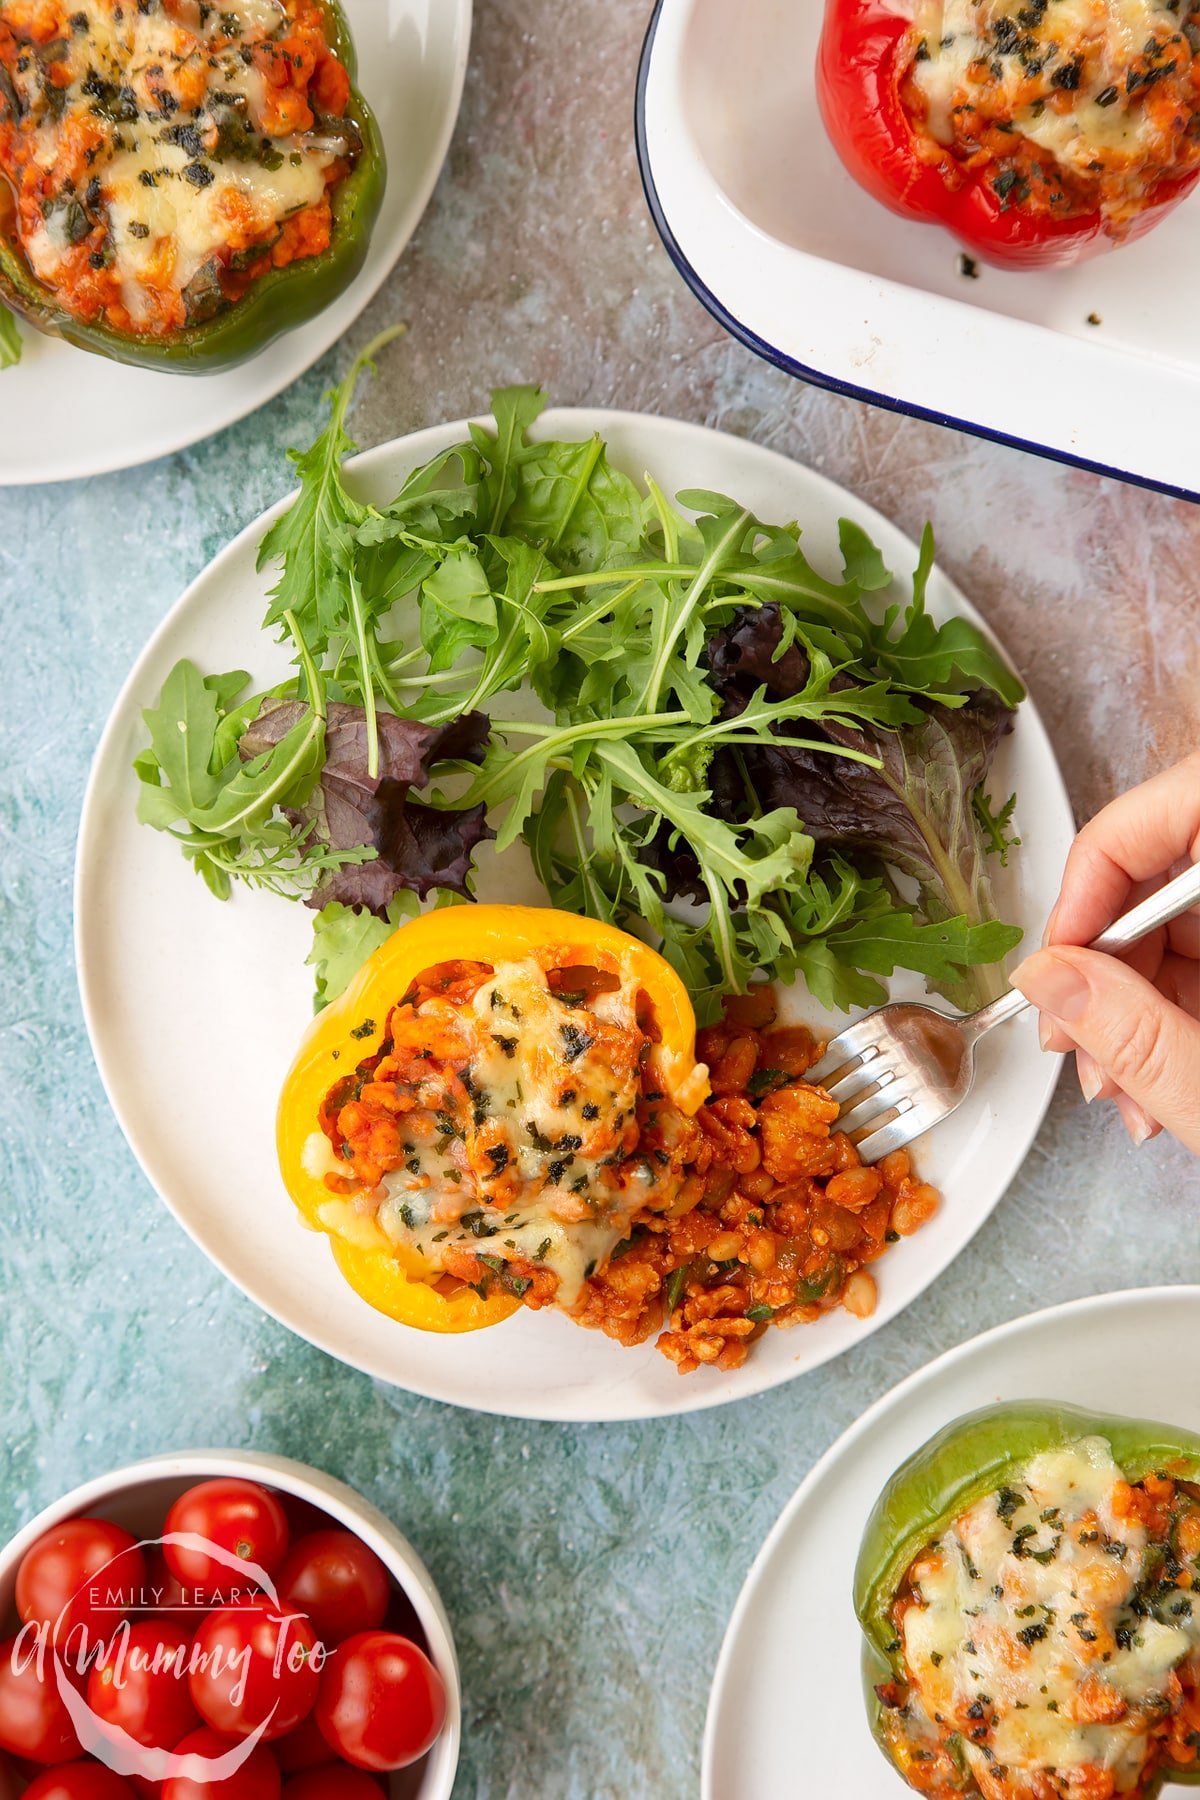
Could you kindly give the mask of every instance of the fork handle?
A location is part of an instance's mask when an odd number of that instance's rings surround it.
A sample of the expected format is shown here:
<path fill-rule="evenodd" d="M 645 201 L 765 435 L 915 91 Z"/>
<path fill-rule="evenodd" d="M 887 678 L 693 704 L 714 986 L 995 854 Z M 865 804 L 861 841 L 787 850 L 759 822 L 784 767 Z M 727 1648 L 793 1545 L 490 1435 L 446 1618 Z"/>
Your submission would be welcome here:
<path fill-rule="evenodd" d="M 1109 954 L 1119 953 L 1200 904 L 1200 861 L 1141 902 L 1107 928 L 1089 947 L 1094 950 Z M 1008 1019 L 1016 1016 L 1031 1004 L 1018 990 L 1010 988 L 1002 997 L 968 1016 L 973 1036 L 981 1036 Z"/>
<path fill-rule="evenodd" d="M 1126 949 L 1156 929 L 1171 922 L 1193 907 L 1200 906 L 1200 862 L 1197 862 L 1108 927 L 1089 947 L 1112 955 Z"/>

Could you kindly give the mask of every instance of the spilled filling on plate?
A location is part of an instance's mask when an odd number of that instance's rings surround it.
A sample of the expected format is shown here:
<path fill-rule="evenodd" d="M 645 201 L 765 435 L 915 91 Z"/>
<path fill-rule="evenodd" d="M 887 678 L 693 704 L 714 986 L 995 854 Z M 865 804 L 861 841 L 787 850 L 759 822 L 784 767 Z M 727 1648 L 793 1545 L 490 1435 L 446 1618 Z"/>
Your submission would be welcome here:
<path fill-rule="evenodd" d="M 491 964 L 455 962 L 429 970 L 393 1005 L 380 1049 L 351 1068 L 328 1092 L 303 1150 L 307 1172 L 329 1191 L 318 1221 L 333 1237 L 370 1249 L 383 1237 L 402 1260 L 414 1254 L 449 1280 L 514 1296 L 533 1309 L 551 1305 L 631 1346 L 660 1331 L 659 1348 L 684 1374 L 706 1364 L 737 1368 L 769 1324 L 809 1323 L 840 1305 L 863 1318 L 873 1310 L 877 1291 L 867 1266 L 934 1214 L 939 1197 L 913 1176 L 907 1152 L 865 1169 L 849 1139 L 833 1130 L 838 1105 L 802 1077 L 822 1051 L 806 1029 L 774 1029 L 774 1000 L 767 988 L 728 1004 L 724 1020 L 700 1034 L 693 1080 L 707 1098 L 691 1118 L 676 1104 L 652 1007 L 635 977 L 560 964 L 551 952 Z M 370 1036 L 377 1022 L 363 1019 L 353 1030 Z"/>
<path fill-rule="evenodd" d="M 911 63 L 903 89 L 906 107 L 936 160 L 948 150 L 967 173 L 986 178 L 1004 206 L 1065 218 L 1098 211 L 1116 234 L 1133 220 L 1162 183 L 1186 176 L 1200 165 L 1200 9 L 1183 0 L 916 0 Z"/>
<path fill-rule="evenodd" d="M 348 172 L 362 147 L 358 132 L 344 117 L 350 98 L 350 80 L 328 39 L 322 7 L 309 0 L 36 0 L 6 0 L 0 11 L 0 233 L 16 246 L 37 281 L 67 313 L 125 334 L 161 336 L 206 323 L 236 301 L 267 271 L 322 254 L 331 242 L 330 189 Z"/>
<path fill-rule="evenodd" d="M 1193 1769 L 1200 1751 L 1200 1494 L 1163 1472 L 1130 1485 L 1103 1438 L 1092 1437 L 1031 1459 L 1018 1479 L 979 1500 L 913 1563 L 893 1614 L 909 1680 L 881 1688 L 888 1750 L 911 1786 L 939 1800 L 968 1793 L 990 1800 L 1098 1800 L 1149 1794 L 1164 1769 Z"/>

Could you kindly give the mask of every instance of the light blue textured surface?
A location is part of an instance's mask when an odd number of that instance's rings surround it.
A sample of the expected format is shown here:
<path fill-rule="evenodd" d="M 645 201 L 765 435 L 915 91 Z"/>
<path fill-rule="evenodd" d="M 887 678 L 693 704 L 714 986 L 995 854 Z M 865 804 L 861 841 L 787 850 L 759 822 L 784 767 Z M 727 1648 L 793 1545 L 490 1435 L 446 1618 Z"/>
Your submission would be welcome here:
<path fill-rule="evenodd" d="M 214 551 L 290 484 L 283 451 L 318 428 L 321 388 L 349 362 L 346 345 L 275 403 L 215 440 L 145 470 L 66 487 L 0 492 L 0 606 L 4 703 L 0 713 L 0 1285 L 0 1534 L 82 1478 L 147 1453 L 194 1444 L 250 1445 L 314 1461 L 360 1488 L 401 1523 L 439 1581 L 462 1654 L 466 1716 L 459 1800 L 673 1800 L 695 1793 L 707 1684 L 732 1601 L 765 1531 L 817 1454 L 892 1381 L 978 1329 L 1062 1298 L 1127 1285 L 1200 1280 L 1197 1167 L 1169 1144 L 1132 1152 L 1114 1116 L 1084 1109 L 1067 1081 L 1020 1178 L 980 1237 L 930 1294 L 853 1356 L 740 1408 L 640 1427 L 567 1428 L 492 1421 L 410 1398 L 337 1366 L 258 1314 L 196 1252 L 147 1187 L 107 1110 L 83 1031 L 71 959 L 71 862 L 87 765 L 118 687 L 151 628 Z M 672 412 L 741 432 L 820 466 L 915 531 L 932 512 L 946 567 L 993 620 L 1029 674 L 1082 814 L 1197 741 L 1200 656 L 1195 630 L 1200 514 L 1189 508 L 798 388 L 729 344 L 684 292 L 652 237 L 631 158 L 632 86 L 643 0 L 483 0 L 467 102 L 446 175 L 414 249 L 354 335 L 354 344 L 400 315 L 413 329 L 355 415 L 362 444 L 482 407 L 495 380 L 541 378 L 556 400 Z"/>

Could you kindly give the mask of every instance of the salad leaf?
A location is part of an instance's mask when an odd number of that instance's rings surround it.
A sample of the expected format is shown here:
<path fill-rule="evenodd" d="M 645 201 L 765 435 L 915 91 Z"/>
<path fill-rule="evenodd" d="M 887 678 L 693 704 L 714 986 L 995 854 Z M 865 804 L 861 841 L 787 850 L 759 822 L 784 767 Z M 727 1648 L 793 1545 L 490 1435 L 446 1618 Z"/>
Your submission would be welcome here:
<path fill-rule="evenodd" d="M 390 504 L 369 507 L 347 490 L 342 473 L 353 390 L 379 339 L 332 395 L 328 428 L 297 461 L 301 491 L 264 537 L 259 564 L 281 563 L 266 622 L 293 645 L 300 673 L 266 694 L 245 695 L 245 676 L 209 677 L 181 665 L 146 719 L 151 741 L 138 763 L 146 821 L 175 833 L 217 892 L 236 879 L 278 884 L 319 910 L 313 956 L 320 997 L 328 997 L 414 898 L 469 899 L 474 849 L 492 837 L 499 855 L 523 838 L 552 903 L 650 936 L 685 977 L 702 1019 L 714 1016 L 722 994 L 766 976 L 803 979 L 827 1005 L 868 1004 L 883 997 L 881 977 L 906 967 L 962 1002 L 997 987 L 997 966 L 1020 934 L 995 920 L 987 861 L 1010 846 L 1011 805 L 993 815 L 982 784 L 1023 687 L 984 634 L 967 619 L 934 619 L 925 603 L 935 548 L 927 530 L 905 599 L 871 536 L 852 520 L 839 523 L 840 574 L 810 564 L 796 524 L 765 521 L 734 497 L 697 489 L 670 498 L 647 476 L 644 490 L 613 464 L 604 441 L 535 439 L 546 396 L 532 385 L 493 394 L 493 418 L 410 474 Z M 452 798 L 429 784 L 455 775 Z"/>
<path fill-rule="evenodd" d="M 368 850 L 369 858 L 334 869 L 325 875 L 305 902 L 319 909 L 331 901 L 364 908 L 382 918 L 399 893 L 408 889 L 424 897 L 437 886 L 467 896 L 471 854 L 481 840 L 493 836 L 482 807 L 439 809 L 411 799 L 411 788 L 427 786 L 435 764 L 447 761 L 474 763 L 481 758 L 490 728 L 485 714 L 466 714 L 447 726 L 434 727 L 381 712 L 378 716 L 379 770 L 370 774 L 368 721 L 363 708 L 330 702 L 326 721 L 324 762 L 310 797 L 286 810 L 293 824 L 305 828 L 305 841 L 327 845 L 335 851 Z M 238 745 L 240 756 L 257 760 L 275 744 L 286 743 L 302 726 L 309 709 L 298 700 L 269 700 Z"/>
<path fill-rule="evenodd" d="M 419 901 L 413 892 L 400 892 L 390 903 L 383 918 L 355 907 L 333 902 L 323 906 L 315 919 L 313 945 L 306 962 L 315 969 L 314 1012 L 318 1012 L 341 995 L 362 965 L 392 934 L 399 925 L 419 912 Z"/>
<path fill-rule="evenodd" d="M 997 696 L 979 693 L 955 709 L 936 702 L 927 705 L 918 723 L 896 731 L 826 713 L 816 729 L 833 745 L 872 753 L 876 761 L 835 762 L 810 745 L 790 741 L 785 728 L 770 747 L 758 746 L 742 753 L 745 775 L 763 806 L 794 806 L 818 845 L 876 858 L 917 883 L 915 918 L 931 925 L 954 919 L 969 931 L 995 921 L 995 908 L 973 796 L 985 780 L 1000 738 L 1011 729 L 1012 715 Z M 735 718 L 758 699 L 745 693 L 782 635 L 779 620 L 768 609 L 738 619 L 713 647 L 714 679 Z M 983 952 L 1001 942 L 992 932 L 967 940 L 975 951 L 956 972 L 911 961 L 946 997 L 965 1005 L 1002 990 L 998 978 L 965 983 L 960 968 L 994 960 Z M 776 691 L 803 677 L 805 659 L 793 646 L 787 657 L 772 666 Z M 997 952 L 1002 958 L 1018 939 L 1010 937 Z M 872 968 L 869 956 L 859 966 Z"/>
<path fill-rule="evenodd" d="M 217 730 L 226 709 L 246 687 L 250 677 L 242 670 L 225 676 L 204 677 L 189 659 L 177 662 L 164 683 L 157 707 L 144 710 L 142 716 L 150 735 L 150 745 L 135 765 L 143 784 L 139 799 L 139 818 L 160 828 L 194 820 L 195 814 L 211 804 L 220 788 L 220 767 L 213 768 Z"/>
<path fill-rule="evenodd" d="M 1007 867 L 1010 850 L 1021 847 L 1022 840 L 1011 831 L 1017 796 L 1014 791 L 999 808 L 995 808 L 990 796 L 980 784 L 972 795 L 972 802 L 976 819 L 983 834 L 986 853 L 997 855 L 1002 867 Z"/>
<path fill-rule="evenodd" d="M 288 897 L 300 897 L 329 872 L 371 853 L 359 850 L 336 852 L 326 845 L 312 845 L 285 817 L 287 807 L 301 805 L 312 791 L 324 754 L 323 684 L 313 671 L 319 707 L 302 706 L 291 730 L 246 763 L 237 754 L 237 739 L 249 712 L 261 705 L 261 697 L 235 705 L 249 678 L 243 670 L 205 677 L 186 659 L 175 666 L 165 682 L 158 707 L 143 712 L 151 742 L 133 764 L 140 781 L 138 815 L 143 822 L 172 834 L 217 897 L 227 898 L 235 877 Z"/>
<path fill-rule="evenodd" d="M 494 435 L 482 424 L 471 424 L 471 438 L 480 452 L 486 473 L 481 485 L 482 508 L 479 522 L 485 534 L 498 531 L 511 507 L 517 491 L 519 462 L 528 454 L 527 433 L 545 408 L 546 396 L 542 389 L 532 385 L 508 387 L 492 395 L 492 414 L 497 428 Z"/>
<path fill-rule="evenodd" d="M 520 465 L 514 498 L 505 518 L 505 530 L 547 549 L 560 568 L 598 570 L 636 553 L 642 536 L 643 501 L 634 483 L 608 461 L 602 439 L 595 437 L 580 443 L 554 442 L 538 445 Z"/>
<path fill-rule="evenodd" d="M 345 381 L 330 394 L 331 417 L 326 429 L 306 452 L 289 451 L 289 457 L 299 471 L 302 486 L 295 501 L 266 532 L 258 550 L 257 567 L 261 570 L 276 559 L 284 564 L 264 622 L 267 627 L 283 624 L 291 612 L 314 653 L 321 653 L 348 614 L 352 534 L 367 519 L 367 508 L 350 496 L 341 479 L 342 460 L 355 448 L 346 430 L 346 414 L 360 375 L 405 327 L 399 326 L 380 334 L 357 356 Z"/>
<path fill-rule="evenodd" d="M 0 370 L 16 365 L 20 361 L 23 347 L 20 333 L 16 318 L 7 308 L 0 306 Z"/>
<path fill-rule="evenodd" d="M 421 589 L 421 640 L 428 654 L 430 672 L 440 672 L 452 667 L 466 648 L 486 649 L 495 643 L 499 633 L 497 606 L 489 580 L 476 554 L 466 547 L 449 552 L 425 580 Z"/>
<path fill-rule="evenodd" d="M 902 614 L 898 605 L 889 608 L 879 629 L 872 632 L 870 641 L 879 669 L 916 691 L 929 693 L 939 689 L 991 690 L 1008 708 L 1015 708 L 1025 697 L 1024 685 L 989 641 L 966 619 L 955 616 L 938 626 L 926 610 L 925 595 L 936 552 L 932 528 L 927 524 L 923 531 L 911 602 Z M 898 634 L 894 627 L 902 617 L 904 625 Z"/>

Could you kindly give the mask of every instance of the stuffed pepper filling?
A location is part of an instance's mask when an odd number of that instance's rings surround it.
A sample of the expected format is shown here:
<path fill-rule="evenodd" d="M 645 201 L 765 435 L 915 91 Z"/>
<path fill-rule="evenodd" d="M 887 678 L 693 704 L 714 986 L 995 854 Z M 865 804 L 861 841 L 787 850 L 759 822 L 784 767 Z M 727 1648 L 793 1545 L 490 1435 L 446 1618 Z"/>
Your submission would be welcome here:
<path fill-rule="evenodd" d="M 347 117 L 350 81 L 328 38 L 323 9 L 312 0 L 57 0 L 5 0 L 0 9 L 0 232 L 57 307 L 78 320 L 134 336 L 159 338 L 207 323 L 239 300 L 265 272 L 323 254 L 332 236 L 331 189 L 350 171 L 362 149 L 360 134 Z"/>
<path fill-rule="evenodd" d="M 1163 1771 L 1193 1768 L 1200 1746 L 1200 1493 L 1164 1472 L 1130 1485 L 1098 1435 L 1037 1455 L 1002 1487 L 971 1506 L 914 1561 L 892 1611 L 906 1679 L 879 1687 L 886 1748 L 913 1787 L 936 1798 L 975 1793 L 991 1800 L 1096 1800 L 1155 1793 Z"/>
<path fill-rule="evenodd" d="M 679 1197 L 700 1132 L 666 1097 L 655 1021 L 639 981 L 591 968 L 550 966 L 534 955 L 495 965 L 455 963 L 430 971 L 392 1008 L 382 1048 L 332 1088 L 306 1154 L 332 1194 L 321 1221 L 331 1232 L 368 1243 L 377 1229 L 391 1245 L 417 1253 L 429 1266 L 470 1282 L 499 1285 L 531 1304 L 574 1304 L 586 1280 L 625 1238 L 636 1215 L 669 1209 Z"/>
<path fill-rule="evenodd" d="M 823 1048 L 803 1026 L 777 1026 L 775 996 L 767 986 L 725 1001 L 723 1017 L 700 1031 L 682 979 L 647 945 L 605 923 L 542 909 L 480 905 L 425 912 L 385 940 L 317 1020 L 285 1085 L 278 1118 L 284 1183 L 307 1223 L 329 1236 L 339 1269 L 353 1288 L 385 1315 L 436 1332 L 470 1331 L 547 1304 L 630 1347 L 657 1335 L 657 1348 L 684 1374 L 703 1366 L 736 1369 L 768 1328 L 811 1323 L 839 1306 L 864 1319 L 875 1309 L 877 1287 L 869 1266 L 934 1215 L 939 1195 L 916 1177 L 903 1150 L 868 1168 L 837 1124 L 838 1102 L 803 1078 Z"/>
<path fill-rule="evenodd" d="M 1098 212 L 1110 234 L 1118 237 L 1167 183 L 1187 177 L 1200 166 L 1200 8 L 1182 0 L 916 0 L 902 98 L 924 153 L 951 179 L 987 180 L 1004 208 L 1065 219 Z"/>

